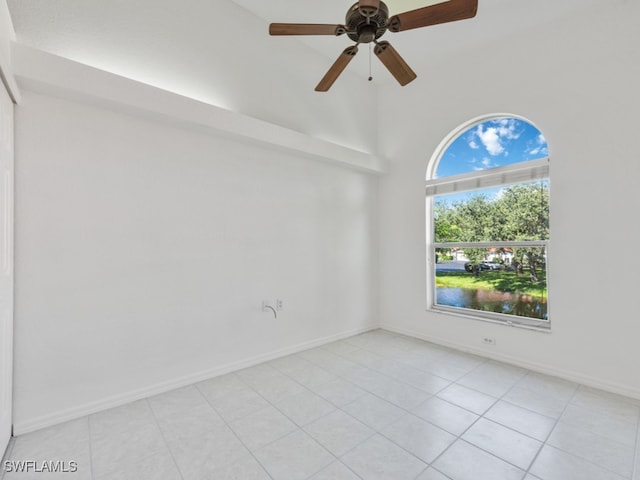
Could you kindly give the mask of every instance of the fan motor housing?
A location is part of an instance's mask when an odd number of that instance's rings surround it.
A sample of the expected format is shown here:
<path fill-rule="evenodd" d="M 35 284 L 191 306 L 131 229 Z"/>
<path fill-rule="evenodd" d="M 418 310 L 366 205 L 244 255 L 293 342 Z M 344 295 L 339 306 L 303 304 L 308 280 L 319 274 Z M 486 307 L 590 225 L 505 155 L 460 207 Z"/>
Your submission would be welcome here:
<path fill-rule="evenodd" d="M 355 3 L 349 10 L 346 16 L 345 25 L 347 28 L 347 34 L 350 39 L 358 43 L 369 43 L 381 37 L 387 31 L 387 23 L 389 16 L 389 11 L 387 5 L 380 1 L 378 9 L 376 13 L 368 18 L 362 14 L 359 8 L 359 3 Z"/>

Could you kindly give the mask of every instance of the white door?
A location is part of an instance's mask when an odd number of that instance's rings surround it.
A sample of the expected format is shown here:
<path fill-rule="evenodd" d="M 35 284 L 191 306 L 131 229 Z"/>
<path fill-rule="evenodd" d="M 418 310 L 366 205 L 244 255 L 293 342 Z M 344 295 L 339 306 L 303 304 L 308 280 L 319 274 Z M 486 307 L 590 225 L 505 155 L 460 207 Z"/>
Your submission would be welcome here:
<path fill-rule="evenodd" d="M 13 104 L 4 86 L 0 80 L 0 459 L 4 453 L 11 435 L 12 417 L 13 320 L 13 180 L 14 165 L 13 132 Z"/>

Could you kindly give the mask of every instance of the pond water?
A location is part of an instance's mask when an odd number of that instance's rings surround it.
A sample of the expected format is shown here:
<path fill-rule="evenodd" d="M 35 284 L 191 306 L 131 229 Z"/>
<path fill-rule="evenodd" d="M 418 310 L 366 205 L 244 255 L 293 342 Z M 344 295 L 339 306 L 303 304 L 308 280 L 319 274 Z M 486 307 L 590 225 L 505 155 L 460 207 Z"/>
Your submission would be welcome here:
<path fill-rule="evenodd" d="M 547 304 L 547 299 L 528 295 L 490 290 L 438 287 L 436 290 L 436 304 L 441 305 L 491 312 L 521 316 L 530 318 L 543 319 L 548 319 Z"/>

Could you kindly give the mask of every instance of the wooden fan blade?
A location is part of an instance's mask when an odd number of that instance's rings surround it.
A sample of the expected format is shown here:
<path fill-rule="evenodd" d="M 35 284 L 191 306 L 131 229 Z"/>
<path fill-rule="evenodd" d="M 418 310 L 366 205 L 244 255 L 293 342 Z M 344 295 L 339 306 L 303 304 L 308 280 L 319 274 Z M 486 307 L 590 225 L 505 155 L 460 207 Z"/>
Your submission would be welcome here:
<path fill-rule="evenodd" d="M 373 16 L 378 12 L 380 4 L 380 0 L 359 0 L 358 4 L 358 8 L 361 14 L 368 18 Z"/>
<path fill-rule="evenodd" d="M 395 32 L 461 20 L 475 17 L 477 12 L 478 0 L 449 0 L 449 1 L 421 8 L 396 15 L 390 18 L 388 23 L 390 31 Z"/>
<path fill-rule="evenodd" d="M 322 92 L 327 92 L 349 63 L 358 52 L 357 44 L 346 48 L 341 54 L 322 79 L 315 89 L 315 91 Z"/>
<path fill-rule="evenodd" d="M 342 25 L 320 24 L 301 24 L 279 23 L 272 23 L 269 27 L 269 35 L 333 35 L 337 36 L 346 32 L 346 28 Z"/>
<path fill-rule="evenodd" d="M 375 54 L 401 85 L 404 86 L 414 80 L 417 76 L 414 72 L 394 48 L 387 41 L 383 41 L 376 44 L 374 51 Z"/>

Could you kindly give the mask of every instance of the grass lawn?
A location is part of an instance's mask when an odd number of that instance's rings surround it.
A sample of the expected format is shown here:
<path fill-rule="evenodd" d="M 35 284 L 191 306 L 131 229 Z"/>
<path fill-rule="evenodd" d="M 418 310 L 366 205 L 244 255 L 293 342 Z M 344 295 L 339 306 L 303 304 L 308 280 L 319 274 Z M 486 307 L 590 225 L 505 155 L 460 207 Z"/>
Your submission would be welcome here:
<path fill-rule="evenodd" d="M 536 297 L 547 297 L 546 274 L 545 270 L 538 270 L 537 274 L 540 281 L 536 283 L 532 283 L 528 272 L 517 276 L 515 272 L 501 270 L 503 271 L 484 271 L 480 272 L 478 277 L 474 277 L 472 273 L 466 272 L 444 272 L 436 274 L 436 286 L 441 287 L 492 290 L 530 295 Z"/>

